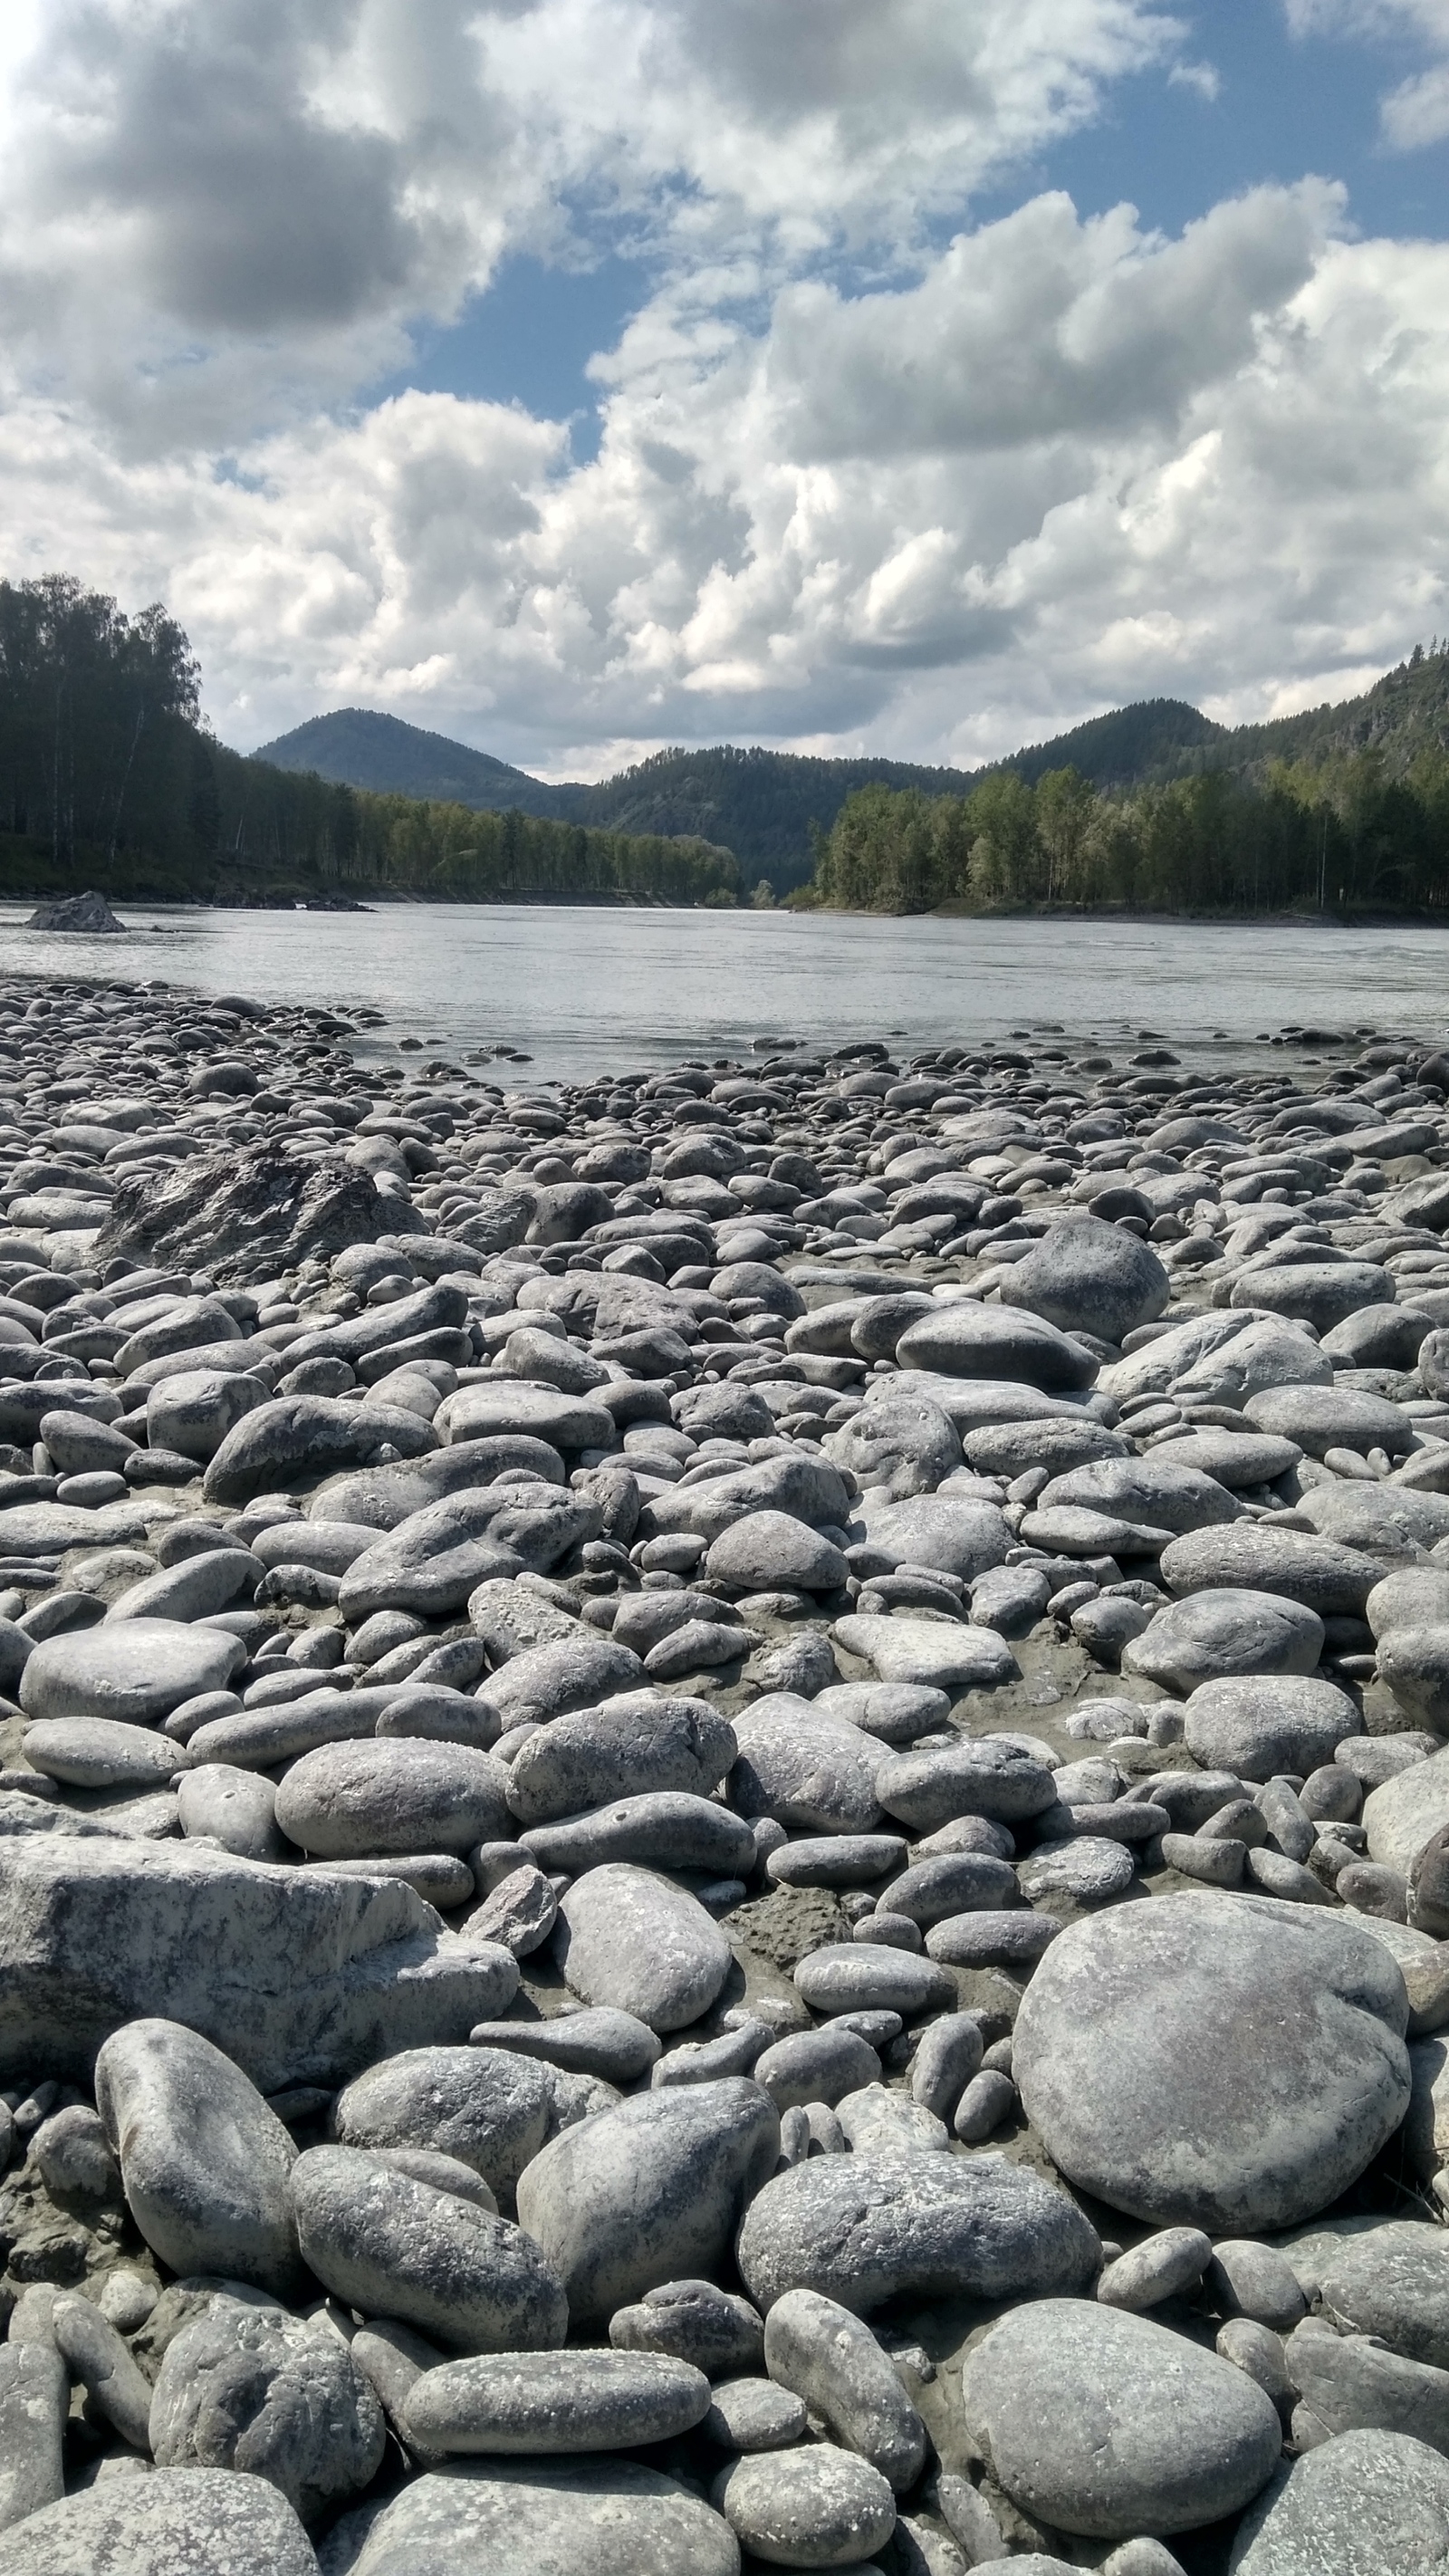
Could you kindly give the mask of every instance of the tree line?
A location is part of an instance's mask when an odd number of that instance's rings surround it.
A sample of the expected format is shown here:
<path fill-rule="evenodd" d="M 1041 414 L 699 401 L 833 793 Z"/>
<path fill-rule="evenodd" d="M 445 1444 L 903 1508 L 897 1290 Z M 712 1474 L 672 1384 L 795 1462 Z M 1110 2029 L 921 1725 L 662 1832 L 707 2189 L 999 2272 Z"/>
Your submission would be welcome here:
<path fill-rule="evenodd" d="M 157 604 L 128 619 L 112 599 L 60 574 L 15 584 L 0 580 L 0 892 L 72 891 L 93 884 L 115 897 L 232 902 L 364 900 L 369 892 L 438 900 L 620 898 L 681 904 L 734 905 L 739 874 L 732 852 L 701 839 L 642 834 L 359 790 L 243 757 L 219 743 L 200 719 L 198 666 L 182 628 Z"/>
<path fill-rule="evenodd" d="M 1123 791 L 1100 790 L 1070 766 L 1049 771 L 1033 786 L 1013 769 L 994 772 L 960 798 L 869 785 L 848 798 L 828 835 L 818 837 L 812 886 L 791 903 L 889 913 L 917 913 L 946 905 L 981 912 L 1057 907 L 1249 914 L 1315 911 L 1440 911 L 1449 906 L 1449 754 L 1425 748 L 1403 775 L 1393 776 L 1383 751 L 1369 748 L 1320 760 L 1273 763 L 1256 777 L 1216 771 Z"/>

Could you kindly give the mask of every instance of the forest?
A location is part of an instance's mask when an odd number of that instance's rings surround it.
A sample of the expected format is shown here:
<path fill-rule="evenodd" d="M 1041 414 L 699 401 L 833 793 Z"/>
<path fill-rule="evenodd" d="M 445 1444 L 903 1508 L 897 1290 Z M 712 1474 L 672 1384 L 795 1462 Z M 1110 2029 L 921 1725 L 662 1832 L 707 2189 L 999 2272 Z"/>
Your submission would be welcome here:
<path fill-rule="evenodd" d="M 847 799 L 828 835 L 819 836 L 812 884 L 788 899 L 793 906 L 914 914 L 943 907 L 974 912 L 1064 908 L 1261 915 L 1329 912 L 1342 916 L 1449 914 L 1449 753 L 1426 746 L 1399 775 L 1383 749 L 1373 746 L 1311 759 L 1269 761 L 1258 774 L 1214 771 L 1123 789 L 1102 789 L 1070 766 L 1047 770 L 1033 784 L 1013 767 L 989 774 L 965 796 L 936 796 L 869 785 Z"/>
<path fill-rule="evenodd" d="M 374 896 L 453 901 L 594 899 L 733 906 L 739 894 L 733 853 L 702 840 L 579 825 L 512 812 L 480 812 L 459 804 L 358 790 L 242 757 L 219 743 L 200 720 L 198 667 L 182 628 L 158 605 L 127 618 L 112 599 L 57 574 L 16 584 L 0 580 L 0 895 L 69 892 L 94 885 L 111 897 L 241 904 L 360 901 Z"/>

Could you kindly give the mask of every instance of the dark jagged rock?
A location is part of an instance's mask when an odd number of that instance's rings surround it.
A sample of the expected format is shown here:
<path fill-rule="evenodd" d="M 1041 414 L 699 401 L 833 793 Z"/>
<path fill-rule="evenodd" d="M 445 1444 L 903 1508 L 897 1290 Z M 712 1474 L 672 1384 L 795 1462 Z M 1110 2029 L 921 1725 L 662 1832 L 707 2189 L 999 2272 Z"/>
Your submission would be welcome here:
<path fill-rule="evenodd" d="M 95 934 L 125 933 L 128 927 L 114 915 L 105 897 L 92 888 L 77 896 L 42 903 L 23 925 L 27 929 L 53 932 Z"/>
<path fill-rule="evenodd" d="M 120 1257 L 166 1268 L 207 1269 L 222 1277 L 267 1263 L 288 1267 L 310 1258 L 329 1259 L 352 1245 L 372 1243 L 399 1224 L 399 1204 L 378 1192 L 369 1176 L 334 1158 L 307 1160 L 282 1145 L 267 1145 L 240 1155 L 197 1155 L 160 1180 L 152 1170 L 118 1180 L 108 1216 L 97 1239 L 96 1257 L 101 1263 Z"/>

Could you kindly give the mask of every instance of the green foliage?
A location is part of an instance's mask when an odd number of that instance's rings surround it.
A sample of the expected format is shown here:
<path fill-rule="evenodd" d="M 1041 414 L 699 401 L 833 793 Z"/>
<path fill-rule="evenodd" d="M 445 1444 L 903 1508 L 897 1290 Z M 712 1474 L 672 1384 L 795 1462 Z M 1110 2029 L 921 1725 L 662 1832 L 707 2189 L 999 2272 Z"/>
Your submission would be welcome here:
<path fill-rule="evenodd" d="M 158 605 L 129 621 L 111 600 L 59 575 L 17 585 L 0 582 L 0 892 L 69 891 L 92 883 L 111 895 L 177 900 L 362 899 L 370 892 L 443 900 L 585 899 L 733 905 L 740 893 L 733 853 L 703 840 L 598 828 L 512 810 L 479 812 L 462 803 L 376 793 L 241 757 L 216 742 L 198 719 L 198 671 L 183 633 Z"/>
<path fill-rule="evenodd" d="M 813 897 L 828 907 L 906 913 L 952 904 L 985 911 L 1062 904 L 1092 909 L 1127 907 L 1179 912 L 1442 911 L 1449 907 L 1449 752 L 1425 747 L 1406 776 L 1394 776 L 1381 749 L 1372 748 L 1272 766 L 1258 779 L 1212 770 L 1120 793 L 1102 792 L 1071 768 L 1048 771 L 1033 788 L 1014 769 L 992 773 L 965 798 L 926 798 L 917 791 L 870 787 L 849 798 L 818 853 Z"/>

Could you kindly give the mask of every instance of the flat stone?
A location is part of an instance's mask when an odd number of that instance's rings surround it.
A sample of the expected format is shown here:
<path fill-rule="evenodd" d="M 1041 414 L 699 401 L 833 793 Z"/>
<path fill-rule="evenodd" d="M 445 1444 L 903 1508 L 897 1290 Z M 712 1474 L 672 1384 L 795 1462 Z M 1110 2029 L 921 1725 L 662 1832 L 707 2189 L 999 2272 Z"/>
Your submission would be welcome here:
<path fill-rule="evenodd" d="M 733 1965 L 729 1944 L 706 1909 L 689 1893 L 651 1872 L 626 1864 L 606 1864 L 584 1872 L 562 1897 L 553 1947 L 571 1991 L 589 2005 L 623 2009 L 659 2033 L 688 2027 L 714 2004 Z"/>
<path fill-rule="evenodd" d="M 71 1717 L 40 1720 L 27 1728 L 23 1741 L 26 1760 L 36 1772 L 66 1785 L 87 1790 L 160 1788 L 189 1767 L 185 1748 L 140 1726 L 103 1717 Z"/>
<path fill-rule="evenodd" d="M 206 1501 L 240 1507 L 258 1494 L 271 1492 L 332 1469 L 364 1465 L 380 1447 L 390 1447 L 406 1459 L 438 1447 L 438 1434 L 423 1418 L 404 1409 L 370 1402 L 355 1404 L 318 1396 L 297 1395 L 268 1401 L 247 1413 L 228 1433 L 204 1470 L 203 1491 Z"/>
<path fill-rule="evenodd" d="M 765 2315 L 785 2292 L 807 2287 L 862 2316 L 898 2297 L 1004 2300 L 1080 2296 L 1091 2288 L 1100 2266 L 1100 2240 L 1073 2200 L 1028 2170 L 999 2159 L 930 2154 L 877 2157 L 861 2154 L 814 2157 L 773 2177 L 750 2203 L 736 2246 L 741 2275 L 755 2304 Z"/>
<path fill-rule="evenodd" d="M 369 2154 L 341 2145 L 306 2150 L 292 2170 L 298 2239 L 306 2262 L 324 2286 L 349 2305 L 416 2326 L 450 2352 L 547 2350 L 563 2344 L 569 2309 L 562 2283 L 531 2235 L 454 2194 L 434 2189 Z"/>
<path fill-rule="evenodd" d="M 1260 1898 L 1195 1892 L 1113 1910 L 1067 1927 L 1047 1952 L 1023 2000 L 1014 2031 L 1013 2073 L 1030 2120 L 1064 2174 L 1102 2200 L 1154 2225 L 1186 2224 L 1235 2235 L 1290 2225 L 1326 2206 L 1362 2172 L 1402 2119 L 1410 2094 L 1403 1981 L 1379 1944 L 1347 1920 Z"/>
<path fill-rule="evenodd" d="M 148 2245 L 177 2275 L 208 2274 L 245 2281 L 282 2299 L 298 2295 L 303 2281 L 290 2202 L 290 2174 L 297 2152 L 290 2134 L 240 2068 L 212 2042 L 177 2022 L 154 2019 L 130 2022 L 104 2042 L 95 2064 L 96 2099 L 109 2142 L 117 2155 L 130 2214 Z"/>
<path fill-rule="evenodd" d="M 460 1388 L 445 1400 L 435 1421 L 449 1444 L 493 1437 L 523 1434 L 565 1453 L 613 1445 L 615 1434 L 614 1418 L 601 1403 L 586 1396 L 567 1395 L 557 1387 L 516 1378 L 500 1378 Z"/>
<path fill-rule="evenodd" d="M 403 2432 L 423 2453 L 576 2454 L 631 2448 L 680 2436 L 702 2421 L 710 2406 L 710 2383 L 703 2372 L 671 2356 L 609 2350 L 472 2357 L 423 2373 L 411 2388 L 403 2410 Z"/>
<path fill-rule="evenodd" d="M 30 1653 L 20 1679 L 20 1705 L 36 1721 L 91 1716 L 140 1726 L 154 1725 L 189 1698 L 225 1687 L 247 1657 L 242 1641 L 223 1630 L 183 1626 L 173 1621 L 146 1619 L 71 1631 L 45 1640 Z"/>
<path fill-rule="evenodd" d="M 1031 1903 L 1056 1895 L 1066 1895 L 1083 1904 L 1102 1904 L 1126 1893 L 1136 1871 L 1131 1849 L 1123 1842 L 1085 1833 L 1061 1843 L 1040 1848 L 1022 1860 L 1017 1874 L 1021 1891 Z"/>
<path fill-rule="evenodd" d="M 1331 1385 L 1283 1385 L 1270 1387 L 1249 1396 L 1241 1406 L 1256 1429 L 1290 1439 L 1311 1456 L 1321 1459 L 1330 1447 L 1345 1447 L 1365 1455 L 1371 1447 L 1382 1446 L 1392 1458 L 1408 1453 L 1413 1437 L 1408 1417 L 1385 1398 Z"/>
<path fill-rule="evenodd" d="M 786 2293 L 774 2303 L 765 2329 L 765 2365 L 773 2382 L 803 2398 L 839 2443 L 868 2460 L 898 2494 L 914 2484 L 925 2461 L 926 2431 L 895 2367 L 867 2325 L 837 2302 L 805 2288 Z"/>
<path fill-rule="evenodd" d="M 367 2149 L 414 2147 L 453 2157 L 483 2177 L 495 2192 L 512 2189 L 524 2167 L 543 2144 L 549 2125 L 554 2091 L 539 2063 L 505 2051 L 472 2046 L 409 2049 L 375 2063 L 339 2093 L 331 2111 L 332 2133 L 341 2145 Z"/>
<path fill-rule="evenodd" d="M 798 2442 L 805 2433 L 807 2418 L 803 2400 L 765 2378 L 743 2377 L 718 2383 L 712 2389 L 712 2404 L 704 2422 L 705 2433 L 720 2447 L 743 2453 L 777 2450 Z"/>
<path fill-rule="evenodd" d="M 915 1616 L 851 1615 L 837 1620 L 833 1635 L 844 1650 L 871 1664 L 882 1682 L 915 1683 L 957 1694 L 969 1688 L 994 1687 L 1017 1677 L 1018 1667 L 1007 1641 L 996 1631 L 950 1620 L 933 1620 Z"/>
<path fill-rule="evenodd" d="M 936 1568 L 969 1581 L 1003 1563 L 1015 1539 L 1011 1528 L 996 1505 L 944 1492 L 880 1505 L 867 1496 L 863 1506 L 869 1543 L 899 1563 Z"/>
<path fill-rule="evenodd" d="M 462 2576 L 462 2570 L 517 2566 L 548 2576 L 612 2576 L 623 2567 L 633 2576 L 739 2576 L 739 2550 L 728 2525 L 689 2489 L 631 2460 L 561 2465 L 493 2460 L 484 2467 L 459 2464 L 415 2478 L 371 2522 L 347 2576 Z"/>
<path fill-rule="evenodd" d="M 1340 2434 L 1283 2466 L 1245 2516 L 1234 2539 L 1229 2562 L 1231 2576 L 1380 2576 L 1389 2568 L 1407 2576 L 1434 2576 L 1449 2550 L 1449 2461 L 1408 2435 L 1359 2428 Z"/>
<path fill-rule="evenodd" d="M 955 2003 L 955 1984 L 945 1969 L 918 1954 L 881 1945 L 838 1943 L 813 1950 L 797 1967 L 793 1977 L 797 1990 L 812 2009 L 828 2014 L 886 2009 L 911 2017 Z"/>
<path fill-rule="evenodd" d="M 470 2034 L 471 2044 L 514 2051 L 572 2073 L 601 2079 L 625 2086 L 649 2070 L 661 2053 L 658 2036 L 633 2014 L 612 2007 L 564 2012 L 549 2020 L 536 2022 L 502 2021 L 480 2023 Z"/>
<path fill-rule="evenodd" d="M 1049 2299 L 1022 2307 L 995 2323 L 967 2359 L 962 2388 L 963 2411 L 972 2434 L 985 2442 L 995 2477 L 1021 2511 L 1060 2530 L 1100 2540 L 1190 2530 L 1233 2514 L 1260 2492 L 1280 2461 L 1283 2431 L 1274 2405 L 1243 2371 L 1148 2318 L 1083 2301 Z"/>
<path fill-rule="evenodd" d="M 566 2287 L 572 2322 L 604 2318 L 663 2283 L 715 2270 L 746 2207 L 773 2166 L 779 2151 L 779 2119 L 767 2095 L 746 2077 L 737 2077 L 639 2094 L 560 2134 L 526 2167 L 518 2188 L 519 2219 Z"/>

